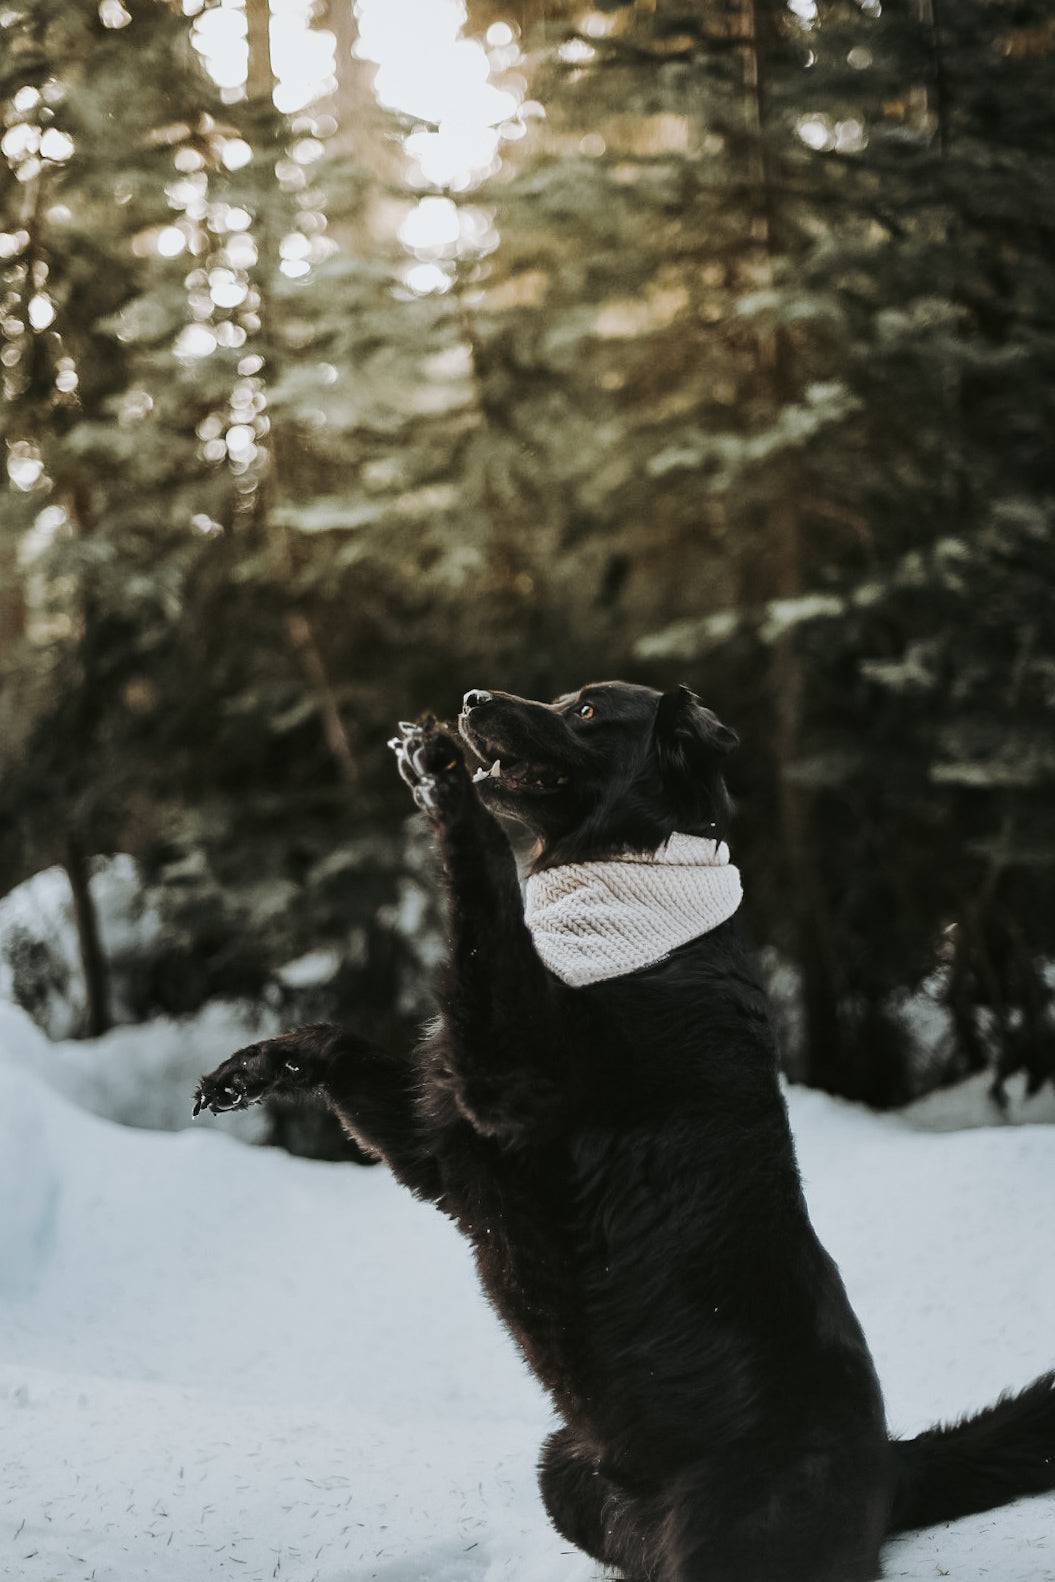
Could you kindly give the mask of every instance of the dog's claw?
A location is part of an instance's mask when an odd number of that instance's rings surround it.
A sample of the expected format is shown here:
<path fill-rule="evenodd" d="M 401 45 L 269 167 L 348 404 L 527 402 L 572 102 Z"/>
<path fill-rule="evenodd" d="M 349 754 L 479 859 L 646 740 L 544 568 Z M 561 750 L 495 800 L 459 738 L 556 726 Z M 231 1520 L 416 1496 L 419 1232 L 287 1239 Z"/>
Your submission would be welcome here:
<path fill-rule="evenodd" d="M 435 791 L 435 781 L 430 777 L 424 777 L 411 786 L 413 799 L 418 808 L 427 813 L 434 811 L 436 806 Z"/>
<path fill-rule="evenodd" d="M 205 1109 L 215 1115 L 236 1110 L 245 1110 L 265 1096 L 264 1090 L 252 1097 L 244 1078 L 236 1076 L 220 1086 L 204 1078 L 195 1093 L 193 1115 L 197 1116 Z"/>
<path fill-rule="evenodd" d="M 392 737 L 388 744 L 395 755 L 398 773 L 410 790 L 416 807 L 434 820 L 453 809 L 460 789 L 459 779 L 468 779 L 461 758 L 449 737 L 430 720 L 423 723 L 399 721 L 400 735 Z"/>
<path fill-rule="evenodd" d="M 262 1102 L 275 1092 L 291 1092 L 305 1085 L 305 1070 L 311 1073 L 310 1059 L 306 1062 L 286 1039 L 264 1041 L 239 1051 L 211 1073 L 201 1078 L 194 1094 L 194 1115 L 208 1109 L 215 1115 L 234 1111 L 243 1111 Z"/>

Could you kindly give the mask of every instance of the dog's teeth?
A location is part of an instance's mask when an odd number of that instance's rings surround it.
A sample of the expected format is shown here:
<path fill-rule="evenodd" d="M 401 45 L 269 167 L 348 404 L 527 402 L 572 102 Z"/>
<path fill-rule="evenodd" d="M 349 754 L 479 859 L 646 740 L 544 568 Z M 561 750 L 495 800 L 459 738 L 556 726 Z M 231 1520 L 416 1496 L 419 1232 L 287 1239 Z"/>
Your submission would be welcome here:
<path fill-rule="evenodd" d="M 482 767 L 480 767 L 472 776 L 473 783 L 477 783 L 489 777 L 490 772 Z"/>
<path fill-rule="evenodd" d="M 500 759 L 496 759 L 492 767 L 488 773 L 488 777 L 499 777 L 501 773 L 501 764 Z"/>

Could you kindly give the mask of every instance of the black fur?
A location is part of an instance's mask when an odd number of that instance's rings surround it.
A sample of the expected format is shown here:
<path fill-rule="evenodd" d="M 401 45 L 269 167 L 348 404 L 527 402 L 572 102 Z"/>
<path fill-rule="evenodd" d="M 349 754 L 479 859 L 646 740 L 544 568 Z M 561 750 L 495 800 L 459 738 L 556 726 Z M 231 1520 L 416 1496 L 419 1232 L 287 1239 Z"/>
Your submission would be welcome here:
<path fill-rule="evenodd" d="M 883 1536 L 1055 1486 L 1055 1375 L 969 1421 L 901 1445 L 889 1441 L 874 1366 L 835 1265 L 818 1242 L 807 1216 L 780 1088 L 768 1009 L 731 923 L 724 924 L 647 969 L 574 990 L 543 968 L 525 924 L 515 860 L 492 810 L 519 819 L 536 835 L 535 867 L 653 849 L 673 832 L 721 835 L 728 810 L 720 763 L 737 738 L 690 694 L 605 682 L 545 705 L 498 693 L 468 693 L 460 733 L 485 770 L 499 759 L 500 771 L 472 784 L 455 739 L 431 722 L 404 726 L 393 744 L 401 773 L 436 828 L 449 886 L 451 947 L 440 1018 L 412 1057 L 391 1056 L 338 1027 L 309 1027 L 240 1051 L 200 1084 L 195 1108 L 237 1108 L 273 1092 L 314 1091 L 332 1107 L 353 1137 L 386 1160 L 401 1182 L 454 1218 L 473 1246 L 484 1286 L 564 1420 L 542 1449 L 539 1486 L 549 1515 L 566 1539 L 635 1582 L 866 1582 L 878 1576 Z"/>

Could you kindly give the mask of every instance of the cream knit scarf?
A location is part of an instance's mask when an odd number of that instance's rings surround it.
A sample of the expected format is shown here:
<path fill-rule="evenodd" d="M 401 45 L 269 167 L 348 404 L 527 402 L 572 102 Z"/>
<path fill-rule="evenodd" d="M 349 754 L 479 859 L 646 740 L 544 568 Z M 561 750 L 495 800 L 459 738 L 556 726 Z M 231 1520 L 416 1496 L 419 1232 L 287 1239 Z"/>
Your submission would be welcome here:
<path fill-rule="evenodd" d="M 616 859 L 558 866 L 527 878 L 525 916 L 543 964 L 571 986 L 583 986 L 657 963 L 679 946 L 731 918 L 743 898 L 739 870 L 730 864 L 727 844 L 675 832 L 656 852 L 626 855 Z"/>

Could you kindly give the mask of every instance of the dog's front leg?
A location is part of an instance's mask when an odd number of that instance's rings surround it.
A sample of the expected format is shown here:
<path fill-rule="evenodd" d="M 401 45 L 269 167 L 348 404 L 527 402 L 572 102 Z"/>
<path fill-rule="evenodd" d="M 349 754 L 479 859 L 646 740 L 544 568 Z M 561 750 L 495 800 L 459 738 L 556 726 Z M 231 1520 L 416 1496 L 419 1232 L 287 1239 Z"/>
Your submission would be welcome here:
<path fill-rule="evenodd" d="M 273 1094 L 319 1097 L 332 1109 L 348 1133 L 367 1150 L 383 1158 L 401 1181 L 421 1196 L 436 1200 L 443 1190 L 418 1106 L 419 1071 L 416 1064 L 388 1053 L 371 1042 L 335 1025 L 315 1025 L 299 1029 L 239 1050 L 201 1080 L 196 1091 L 194 1115 L 207 1108 L 215 1114 L 247 1107 Z"/>
<path fill-rule="evenodd" d="M 402 776 L 436 831 L 446 872 L 449 906 L 450 955 L 443 987 L 444 1034 L 437 1040 L 432 1080 L 450 1090 L 463 1113 L 479 1131 L 510 1140 L 556 1116 L 572 1099 L 574 1084 L 563 1057 L 568 1033 L 563 1001 L 567 991 L 547 971 L 536 952 L 524 915 L 515 858 L 499 825 L 480 803 L 454 740 L 429 720 L 420 725 L 404 725 L 392 744 Z"/>

